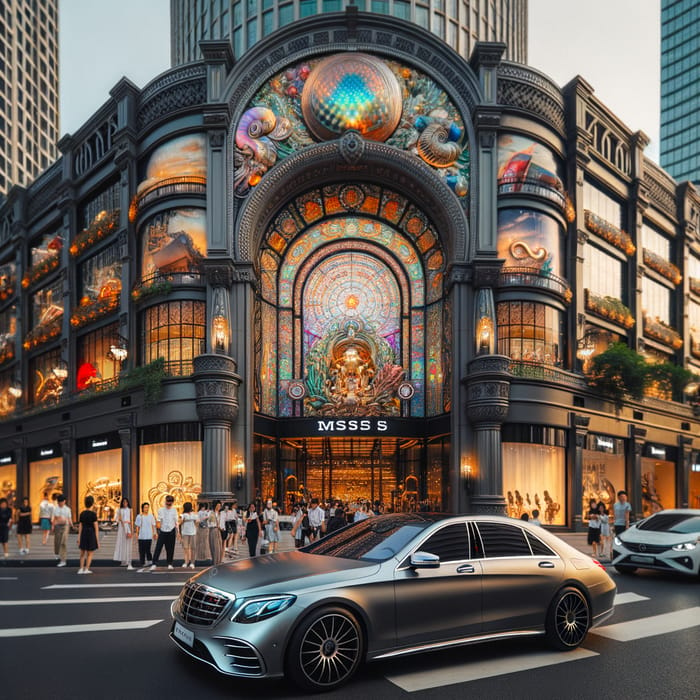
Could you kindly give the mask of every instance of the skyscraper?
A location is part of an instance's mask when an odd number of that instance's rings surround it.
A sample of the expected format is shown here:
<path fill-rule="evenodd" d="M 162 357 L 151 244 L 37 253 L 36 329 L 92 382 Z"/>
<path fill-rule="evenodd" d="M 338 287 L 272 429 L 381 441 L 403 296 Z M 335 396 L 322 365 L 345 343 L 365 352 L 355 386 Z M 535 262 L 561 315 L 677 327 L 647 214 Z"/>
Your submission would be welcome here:
<path fill-rule="evenodd" d="M 476 0 L 223 0 L 213 3 L 208 0 L 171 0 L 171 59 L 174 66 L 200 59 L 198 43 L 201 39 L 216 39 L 231 37 L 236 58 L 257 42 L 277 29 L 294 21 L 314 15 L 340 11 L 353 4 L 361 11 L 369 11 L 413 22 L 439 36 L 464 57 L 468 57 L 476 41 L 503 41 L 507 46 L 505 58 L 523 63 L 527 63 L 527 0 L 499 0 L 488 2 Z"/>
<path fill-rule="evenodd" d="M 59 125 L 58 106 L 58 0 L 4 0 L 0 4 L 0 194 L 5 193 L 13 185 L 24 185 L 55 160 Z"/>
<path fill-rule="evenodd" d="M 660 154 L 661 165 L 676 179 L 700 182 L 700 0 L 661 0 L 661 95 Z"/>

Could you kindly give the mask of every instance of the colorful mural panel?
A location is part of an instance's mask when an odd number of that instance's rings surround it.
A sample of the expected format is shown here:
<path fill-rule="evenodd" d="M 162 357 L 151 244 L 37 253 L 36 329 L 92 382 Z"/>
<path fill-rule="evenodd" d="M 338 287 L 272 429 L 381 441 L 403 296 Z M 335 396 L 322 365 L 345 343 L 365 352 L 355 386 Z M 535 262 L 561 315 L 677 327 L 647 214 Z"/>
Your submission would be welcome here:
<path fill-rule="evenodd" d="M 175 273 L 199 272 L 201 260 L 206 256 L 207 247 L 206 230 L 206 214 L 204 209 L 196 208 L 180 208 L 158 214 L 147 220 L 141 228 L 142 254 L 142 276 L 144 280 L 157 275 L 167 275 Z"/>
<path fill-rule="evenodd" d="M 500 134 L 498 141 L 498 180 L 500 192 L 524 192 L 531 191 L 535 188 L 548 188 L 564 194 L 562 163 L 550 149 L 528 137 L 514 134 Z"/>
<path fill-rule="evenodd" d="M 555 219 L 539 212 L 525 209 L 502 209 L 498 215 L 498 257 L 505 259 L 504 268 L 526 268 L 535 270 L 542 275 L 550 275 L 563 276 L 564 266 L 563 252 L 564 246 L 564 230 Z"/>
<path fill-rule="evenodd" d="M 387 143 L 399 149 L 413 153 L 436 172 L 466 205 L 469 186 L 469 149 L 464 120 L 447 93 L 428 76 L 409 66 L 359 52 L 333 55 L 291 66 L 273 77 L 257 93 L 236 125 L 234 139 L 234 193 L 244 198 L 277 161 L 315 142 L 337 138 L 350 129 L 357 130 L 366 138 Z"/>
<path fill-rule="evenodd" d="M 167 181 L 176 182 L 180 179 L 193 180 L 206 182 L 207 171 L 206 142 L 204 134 L 190 134 L 173 139 L 163 144 L 154 150 L 149 159 L 145 169 L 144 178 L 138 185 L 137 194 L 142 195 L 148 190 L 163 184 Z"/>

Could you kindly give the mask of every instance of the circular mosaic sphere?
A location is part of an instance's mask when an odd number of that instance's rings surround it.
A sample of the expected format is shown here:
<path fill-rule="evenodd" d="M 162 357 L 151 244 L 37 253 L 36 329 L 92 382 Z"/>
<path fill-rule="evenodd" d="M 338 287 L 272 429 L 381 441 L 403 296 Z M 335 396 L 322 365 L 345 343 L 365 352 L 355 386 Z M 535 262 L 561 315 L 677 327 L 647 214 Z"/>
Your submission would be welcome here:
<path fill-rule="evenodd" d="M 384 142 L 398 126 L 402 109 L 401 89 L 395 76 L 389 67 L 379 59 L 362 53 L 343 53 L 328 57 L 315 66 L 305 83 L 302 94 L 302 114 L 310 130 L 320 140 L 334 139 L 349 129 L 355 129 L 368 139 Z"/>

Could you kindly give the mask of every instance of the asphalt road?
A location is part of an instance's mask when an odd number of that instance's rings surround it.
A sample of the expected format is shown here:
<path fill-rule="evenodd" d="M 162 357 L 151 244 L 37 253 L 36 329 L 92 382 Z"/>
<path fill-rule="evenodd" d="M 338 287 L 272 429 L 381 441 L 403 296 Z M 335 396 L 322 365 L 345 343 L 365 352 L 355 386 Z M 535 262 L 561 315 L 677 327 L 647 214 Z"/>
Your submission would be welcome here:
<path fill-rule="evenodd" d="M 3 567 L 0 571 L 0 686 L 3 698 L 60 699 L 179 698 L 294 698 L 305 697 L 285 681 L 243 681 L 223 676 L 180 652 L 168 638 L 170 604 L 188 575 L 182 570 L 140 574 L 110 567 L 95 568 L 93 576 L 76 576 L 75 569 Z M 538 640 L 500 642 L 368 664 L 351 684 L 322 698 L 375 699 L 401 698 L 459 698 L 580 700 L 584 698 L 625 700 L 638 697 L 688 699 L 700 697 L 700 664 L 696 661 L 700 640 L 700 581 L 647 572 L 632 577 L 614 574 L 620 595 L 614 616 L 599 633 L 589 635 L 579 651 L 553 654 Z"/>

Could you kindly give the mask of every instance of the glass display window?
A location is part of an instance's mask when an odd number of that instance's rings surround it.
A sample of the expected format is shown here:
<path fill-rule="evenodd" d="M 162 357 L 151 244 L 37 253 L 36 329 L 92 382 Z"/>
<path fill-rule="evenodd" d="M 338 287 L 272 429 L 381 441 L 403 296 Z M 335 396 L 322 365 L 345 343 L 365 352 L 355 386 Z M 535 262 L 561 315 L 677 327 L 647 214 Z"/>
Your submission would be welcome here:
<path fill-rule="evenodd" d="M 13 507 L 16 505 L 17 469 L 14 459 L 11 455 L 0 455 L 0 498 L 7 498 L 9 507 Z"/>
<path fill-rule="evenodd" d="M 118 448 L 82 454 L 78 455 L 78 486 L 79 500 L 81 507 L 87 495 L 93 496 L 95 500 L 95 509 L 100 521 L 112 521 L 122 499 L 121 462 L 122 449 Z"/>
<path fill-rule="evenodd" d="M 582 520 L 587 521 L 590 500 L 594 499 L 597 503 L 602 502 L 611 515 L 618 491 L 626 489 L 625 470 L 624 440 L 605 435 L 589 434 L 586 439 L 586 448 L 582 450 L 583 469 L 582 480 Z"/>
<path fill-rule="evenodd" d="M 67 378 L 61 371 L 61 350 L 57 348 L 33 358 L 29 361 L 29 392 L 28 399 L 29 403 L 36 405 L 57 402 L 62 396 Z"/>
<path fill-rule="evenodd" d="M 116 181 L 87 201 L 83 203 L 79 210 L 79 224 L 81 229 L 86 229 L 96 222 L 105 212 L 111 214 L 119 211 L 120 199 L 120 187 L 118 181 Z"/>
<path fill-rule="evenodd" d="M 46 492 L 50 501 L 53 494 L 63 493 L 63 461 L 58 449 L 53 448 L 53 453 L 58 455 L 50 458 L 37 461 L 30 461 L 29 466 L 29 498 L 32 509 L 32 522 L 39 522 L 39 504 Z M 68 504 L 72 510 L 75 522 L 78 510 L 76 504 Z"/>
<path fill-rule="evenodd" d="M 181 441 L 140 445 L 140 487 L 139 502 L 149 501 L 152 512 L 157 513 L 158 509 L 164 506 L 166 496 L 170 495 L 174 496 L 176 508 L 181 511 L 184 503 L 188 501 L 195 504 L 202 489 L 202 441 Z"/>
<path fill-rule="evenodd" d="M 583 287 L 598 296 L 617 298 L 624 303 L 626 299 L 624 292 L 623 284 L 625 265 L 621 260 L 589 242 L 585 249 L 585 255 L 583 265 Z"/>
<path fill-rule="evenodd" d="M 672 323 L 671 316 L 671 306 L 672 296 L 671 289 L 660 283 L 653 280 L 646 276 L 642 276 L 642 306 L 645 317 L 667 324 Z"/>
<path fill-rule="evenodd" d="M 15 409 L 18 401 L 23 393 L 20 384 L 15 377 L 13 371 L 11 370 L 0 373 L 0 418 L 10 415 Z"/>
<path fill-rule="evenodd" d="M 0 264 L 0 304 L 1 304 L 16 294 L 17 287 L 16 265 L 13 261 L 8 261 Z"/>
<path fill-rule="evenodd" d="M 51 258 L 57 258 L 63 246 L 63 241 L 61 235 L 55 231 L 50 233 L 45 234 L 34 241 L 30 248 L 30 266 L 35 267 L 47 262 Z"/>
<path fill-rule="evenodd" d="M 695 451 L 691 456 L 690 462 L 688 484 L 689 482 L 688 501 L 688 507 L 693 508 L 700 509 L 700 452 Z"/>
<path fill-rule="evenodd" d="M 108 384 L 118 376 L 121 369 L 121 363 L 112 356 L 110 349 L 118 335 L 119 324 L 115 322 L 78 338 L 77 351 L 76 390 L 80 392 L 92 388 L 97 388 L 106 383 Z"/>
<path fill-rule="evenodd" d="M 137 193 L 140 198 L 145 197 L 149 191 L 166 185 L 178 191 L 187 192 L 187 188 L 182 186 L 188 183 L 206 183 L 207 155 L 206 141 L 204 134 L 188 134 L 169 140 L 155 149 L 148 160 L 142 180 L 138 186 Z"/>
<path fill-rule="evenodd" d="M 31 298 L 31 310 L 32 328 L 47 327 L 61 318 L 63 314 L 63 298 L 62 283 L 60 279 L 36 291 Z"/>
<path fill-rule="evenodd" d="M 83 262 L 79 268 L 79 297 L 81 306 L 92 304 L 98 300 L 114 296 L 118 296 L 121 290 L 121 273 L 122 265 L 118 245 L 111 245 Z"/>
<path fill-rule="evenodd" d="M 515 361 L 529 362 L 559 366 L 562 362 L 564 337 L 563 320 L 563 313 L 552 307 L 540 303 L 525 301 L 510 301 L 497 303 L 498 344 L 499 353 L 508 356 Z"/>
<path fill-rule="evenodd" d="M 653 457 L 641 457 L 641 485 L 643 518 L 661 510 L 676 507 L 676 466 L 674 462 L 663 459 L 657 459 Z"/>
<path fill-rule="evenodd" d="M 583 203 L 584 209 L 589 210 L 614 226 L 620 229 L 625 229 L 626 225 L 626 220 L 622 204 L 604 191 L 588 180 L 585 179 L 583 189 Z"/>
<path fill-rule="evenodd" d="M 205 351 L 206 323 L 206 302 L 184 300 L 165 303 L 150 307 L 143 312 L 143 334 L 142 355 L 144 363 L 149 363 L 161 357 L 165 360 L 167 373 L 175 375 L 187 375 L 192 373 L 192 362 L 194 358 Z"/>
<path fill-rule="evenodd" d="M 16 308 L 14 305 L 0 312 L 0 365 L 14 358 L 14 347 L 17 334 L 17 317 Z"/>
<path fill-rule="evenodd" d="M 565 500 L 566 496 L 566 451 L 564 447 L 540 444 L 503 442 L 503 487 L 507 505 L 507 512 L 510 517 L 520 518 L 523 513 L 528 513 L 532 518 L 532 509 L 539 509 L 539 518 L 543 524 L 562 526 L 566 524 Z"/>

